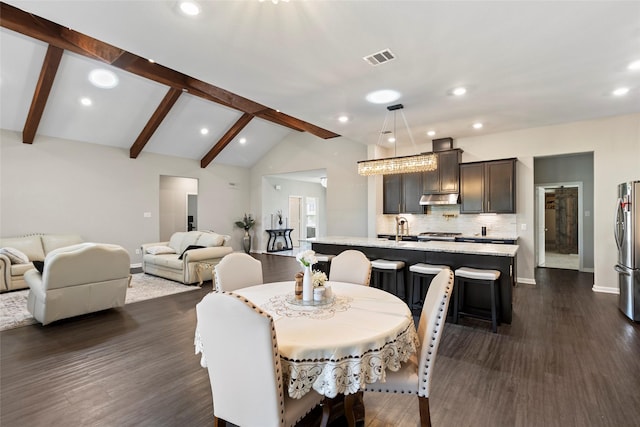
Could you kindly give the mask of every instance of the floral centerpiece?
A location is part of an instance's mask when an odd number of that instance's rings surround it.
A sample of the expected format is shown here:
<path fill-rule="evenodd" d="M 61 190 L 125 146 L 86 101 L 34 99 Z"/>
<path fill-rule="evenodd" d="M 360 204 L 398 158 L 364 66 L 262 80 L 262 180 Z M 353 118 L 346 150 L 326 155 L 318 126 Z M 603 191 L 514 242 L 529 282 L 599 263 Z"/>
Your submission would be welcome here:
<path fill-rule="evenodd" d="M 297 261 L 302 265 L 304 269 L 303 286 L 303 301 L 313 301 L 313 291 L 314 287 L 313 280 L 312 265 L 318 262 L 318 261 L 313 250 L 307 250 L 297 254 L 296 257 Z"/>
<path fill-rule="evenodd" d="M 312 279 L 312 281 L 314 288 L 319 287 L 323 287 L 325 283 L 328 279 L 325 273 L 321 271 L 315 270 L 313 270 Z"/>

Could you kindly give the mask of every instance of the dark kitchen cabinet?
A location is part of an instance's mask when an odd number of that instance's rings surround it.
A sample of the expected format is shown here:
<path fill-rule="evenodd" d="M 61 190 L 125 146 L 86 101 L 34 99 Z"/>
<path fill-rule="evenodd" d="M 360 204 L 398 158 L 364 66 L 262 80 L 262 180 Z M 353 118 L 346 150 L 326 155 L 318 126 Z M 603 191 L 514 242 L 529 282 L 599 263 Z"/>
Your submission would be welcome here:
<path fill-rule="evenodd" d="M 418 203 L 422 194 L 422 173 L 410 173 L 406 174 L 383 175 L 383 214 L 393 214 L 406 213 L 419 214 L 424 213 L 424 208 Z"/>
<path fill-rule="evenodd" d="M 515 168 L 516 158 L 483 162 L 460 164 L 460 175 L 461 213 L 515 213 L 516 209 Z"/>
<path fill-rule="evenodd" d="M 436 194 L 459 193 L 459 164 L 461 160 L 462 149 L 455 149 L 433 153 L 437 155 L 438 166 L 436 170 L 423 173 L 423 194 Z"/>

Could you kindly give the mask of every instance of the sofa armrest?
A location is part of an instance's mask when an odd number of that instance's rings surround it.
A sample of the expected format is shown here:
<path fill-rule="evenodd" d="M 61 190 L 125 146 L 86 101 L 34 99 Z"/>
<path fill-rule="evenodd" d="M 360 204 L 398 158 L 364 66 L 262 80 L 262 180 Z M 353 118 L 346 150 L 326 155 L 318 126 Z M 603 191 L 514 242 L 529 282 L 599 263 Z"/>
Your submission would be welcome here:
<path fill-rule="evenodd" d="M 9 284 L 11 280 L 11 263 L 8 257 L 4 255 L 0 254 L 0 292 L 3 292 L 9 290 Z"/>
<path fill-rule="evenodd" d="M 190 250 L 186 252 L 183 258 L 185 265 L 191 262 L 196 262 L 211 259 L 222 258 L 233 250 L 227 246 L 219 246 L 217 247 L 210 247 L 194 249 Z"/>
<path fill-rule="evenodd" d="M 142 256 L 143 255 L 148 252 L 146 252 L 147 248 L 155 246 L 168 246 L 169 241 L 164 241 L 166 242 L 147 243 L 141 245 Z"/>

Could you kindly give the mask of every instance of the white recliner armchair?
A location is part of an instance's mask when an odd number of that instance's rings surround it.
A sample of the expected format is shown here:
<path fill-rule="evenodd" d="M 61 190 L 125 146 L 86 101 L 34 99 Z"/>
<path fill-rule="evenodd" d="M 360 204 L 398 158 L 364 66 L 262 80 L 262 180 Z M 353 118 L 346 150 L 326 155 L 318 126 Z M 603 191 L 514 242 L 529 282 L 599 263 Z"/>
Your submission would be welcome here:
<path fill-rule="evenodd" d="M 28 310 L 36 320 L 45 325 L 57 320 L 116 307 L 123 307 L 130 278 L 130 258 L 128 252 L 119 245 L 92 243 L 82 243 L 53 250 L 45 258 L 43 272 L 33 269 L 26 272 L 24 277 L 30 289 L 27 304 Z"/>

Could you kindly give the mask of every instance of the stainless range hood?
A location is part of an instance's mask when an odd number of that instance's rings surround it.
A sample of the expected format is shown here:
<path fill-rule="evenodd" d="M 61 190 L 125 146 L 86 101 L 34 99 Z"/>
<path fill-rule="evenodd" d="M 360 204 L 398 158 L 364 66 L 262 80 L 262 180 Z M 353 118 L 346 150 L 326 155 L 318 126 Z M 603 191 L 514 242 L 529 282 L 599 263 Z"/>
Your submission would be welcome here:
<path fill-rule="evenodd" d="M 459 194 L 423 194 L 419 202 L 420 205 L 451 205 L 458 204 Z"/>

